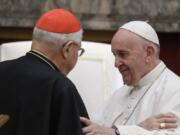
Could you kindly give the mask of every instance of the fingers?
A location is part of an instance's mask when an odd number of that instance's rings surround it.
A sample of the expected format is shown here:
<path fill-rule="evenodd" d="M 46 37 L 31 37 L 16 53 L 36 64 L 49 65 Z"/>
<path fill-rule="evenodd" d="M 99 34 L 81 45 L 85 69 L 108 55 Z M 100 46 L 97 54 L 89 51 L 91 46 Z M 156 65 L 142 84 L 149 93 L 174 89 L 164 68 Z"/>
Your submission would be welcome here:
<path fill-rule="evenodd" d="M 177 118 L 165 118 L 167 117 L 158 119 L 159 123 L 177 123 Z"/>
<path fill-rule="evenodd" d="M 84 117 L 80 117 L 80 121 L 86 125 L 87 126 L 82 129 L 83 133 L 83 134 L 90 135 L 89 133 L 90 133 L 92 129 L 91 124 L 93 124 L 90 120 Z"/>
<path fill-rule="evenodd" d="M 167 118 L 176 118 L 176 115 L 172 113 L 162 113 L 157 115 L 154 117 L 159 119 L 160 118 L 166 117 Z"/>
<path fill-rule="evenodd" d="M 165 123 L 165 128 L 163 129 L 173 129 L 177 128 L 177 124 L 175 123 Z"/>
<path fill-rule="evenodd" d="M 164 123 L 176 123 L 177 121 L 177 116 L 175 114 L 171 113 L 166 113 L 162 114 L 159 114 L 154 117 L 159 121 L 157 122 Z"/>
<path fill-rule="evenodd" d="M 0 128 L 5 124 L 7 123 L 10 118 L 10 116 L 6 114 L 0 114 Z"/>
<path fill-rule="evenodd" d="M 171 130 L 177 128 L 177 123 L 178 119 L 176 115 L 172 113 L 163 113 L 165 114 L 160 114 L 150 117 L 149 117 L 140 123 L 139 126 L 145 129 L 150 130 L 159 130 L 164 129 Z"/>
<path fill-rule="evenodd" d="M 177 123 L 177 119 L 176 115 L 175 115 L 171 113 L 168 113 L 164 114 L 160 114 L 156 116 L 157 119 L 159 123 L 173 123 L 171 124 Z"/>
<path fill-rule="evenodd" d="M 160 114 L 154 117 L 157 119 L 159 123 L 159 128 L 161 129 L 165 129 L 170 130 L 168 129 L 173 129 L 177 128 L 177 116 L 175 114 L 171 113 L 168 113 L 164 114 Z"/>
<path fill-rule="evenodd" d="M 85 126 L 82 130 L 84 135 L 85 134 L 92 132 L 90 131 L 92 130 L 90 126 L 86 127 Z"/>
<path fill-rule="evenodd" d="M 84 117 L 80 117 L 80 121 L 86 125 L 87 126 L 89 126 L 92 122 L 88 119 Z"/>

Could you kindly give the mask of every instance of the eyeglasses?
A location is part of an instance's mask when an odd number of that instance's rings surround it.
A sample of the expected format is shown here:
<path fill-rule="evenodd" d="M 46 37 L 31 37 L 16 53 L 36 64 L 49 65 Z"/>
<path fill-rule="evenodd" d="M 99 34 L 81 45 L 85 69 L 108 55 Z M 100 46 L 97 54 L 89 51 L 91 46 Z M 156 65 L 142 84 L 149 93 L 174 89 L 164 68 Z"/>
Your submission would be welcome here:
<path fill-rule="evenodd" d="M 79 47 L 81 46 L 77 44 L 73 44 L 76 45 L 78 48 L 78 57 L 82 56 L 84 54 L 85 50 L 86 49 Z"/>
<path fill-rule="evenodd" d="M 73 42 L 72 41 L 73 45 L 75 45 L 77 47 L 78 51 L 78 57 L 82 56 L 84 54 L 85 50 L 84 48 L 81 48 L 81 45 L 77 44 Z"/>
<path fill-rule="evenodd" d="M 78 57 L 82 56 L 84 54 L 85 50 L 84 48 L 79 47 L 78 50 Z"/>

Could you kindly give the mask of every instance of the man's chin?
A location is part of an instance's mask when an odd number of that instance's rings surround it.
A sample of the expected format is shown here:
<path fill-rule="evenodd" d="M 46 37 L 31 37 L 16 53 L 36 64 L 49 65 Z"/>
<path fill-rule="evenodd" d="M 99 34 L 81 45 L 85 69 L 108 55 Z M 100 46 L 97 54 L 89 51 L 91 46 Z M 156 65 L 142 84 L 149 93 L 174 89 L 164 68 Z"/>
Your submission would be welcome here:
<path fill-rule="evenodd" d="M 126 85 L 132 87 L 136 87 L 137 85 L 138 84 L 134 82 L 130 82 L 124 81 L 124 85 Z"/>
<path fill-rule="evenodd" d="M 123 80 L 125 86 L 126 85 L 131 86 L 131 83 L 127 81 Z"/>
<path fill-rule="evenodd" d="M 129 83 L 128 85 L 128 83 L 124 83 L 125 85 L 130 86 L 134 86 L 134 85 Z"/>
<path fill-rule="evenodd" d="M 125 85 L 129 86 L 133 86 L 135 85 L 131 82 L 127 80 L 123 80 L 124 84 Z"/>

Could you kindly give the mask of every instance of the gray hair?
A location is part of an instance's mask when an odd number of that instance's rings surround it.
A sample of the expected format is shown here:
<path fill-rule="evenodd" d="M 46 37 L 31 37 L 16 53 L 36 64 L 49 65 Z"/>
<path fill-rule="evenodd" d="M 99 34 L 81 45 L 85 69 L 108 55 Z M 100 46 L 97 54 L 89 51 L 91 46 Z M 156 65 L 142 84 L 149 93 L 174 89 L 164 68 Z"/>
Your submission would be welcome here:
<path fill-rule="evenodd" d="M 150 43 L 154 46 L 156 50 L 155 49 L 156 53 L 155 51 L 156 54 L 156 57 L 159 58 L 160 52 L 160 45 L 157 44 L 144 38 L 139 36 L 139 37 L 145 41 L 145 42 Z M 137 36 L 138 36 L 138 35 L 137 34 Z"/>
<path fill-rule="evenodd" d="M 70 41 L 72 41 L 79 45 L 80 45 L 82 39 L 82 35 L 83 31 L 82 29 L 77 32 L 70 33 L 66 34 L 49 32 L 38 28 L 36 27 L 35 26 L 33 33 L 33 41 L 52 43 L 56 45 L 61 46 L 67 42 Z"/>
<path fill-rule="evenodd" d="M 127 31 L 132 34 L 139 39 L 142 43 L 143 44 L 148 45 L 146 44 L 151 44 L 155 47 L 156 51 L 155 49 L 156 53 L 155 51 L 156 54 L 156 57 L 159 58 L 160 52 L 160 44 L 156 44 L 156 43 L 149 40 L 135 33 L 128 30 Z"/>

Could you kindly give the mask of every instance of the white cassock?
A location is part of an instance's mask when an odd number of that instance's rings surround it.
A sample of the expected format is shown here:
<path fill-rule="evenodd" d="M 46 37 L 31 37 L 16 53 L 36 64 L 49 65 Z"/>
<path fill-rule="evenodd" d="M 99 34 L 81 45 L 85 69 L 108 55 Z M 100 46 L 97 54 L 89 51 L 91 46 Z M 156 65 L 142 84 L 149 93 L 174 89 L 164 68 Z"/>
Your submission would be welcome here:
<path fill-rule="evenodd" d="M 103 107 L 96 115 L 94 120 L 99 123 L 109 127 L 112 127 L 114 124 L 118 128 L 121 135 L 180 135 L 180 126 L 174 131 L 149 131 L 142 128 L 137 125 L 144 120 L 149 117 L 160 113 L 164 113 L 171 112 L 175 114 L 180 118 L 180 78 L 167 68 L 163 62 L 161 61 L 153 70 L 141 79 L 136 87 L 130 87 L 126 85 L 116 91 L 113 95 Z"/>

